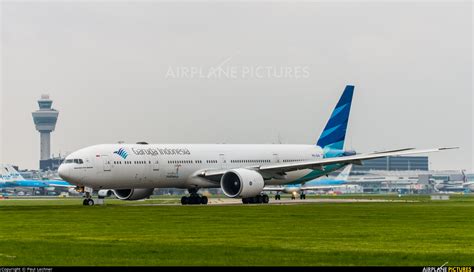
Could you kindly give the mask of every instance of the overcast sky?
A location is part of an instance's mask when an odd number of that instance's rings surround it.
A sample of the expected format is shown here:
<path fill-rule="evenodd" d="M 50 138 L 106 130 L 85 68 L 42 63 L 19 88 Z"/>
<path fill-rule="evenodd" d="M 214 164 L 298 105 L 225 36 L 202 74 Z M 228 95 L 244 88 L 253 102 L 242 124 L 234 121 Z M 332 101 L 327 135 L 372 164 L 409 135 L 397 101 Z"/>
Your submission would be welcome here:
<path fill-rule="evenodd" d="M 343 3 L 246 3 L 78 2 L 59 3 L 55 2 L 29 3 L 2 2 L 1 7 L 1 106 L 0 161 L 34 169 L 38 169 L 39 151 L 39 134 L 34 128 L 31 113 L 38 108 L 36 101 L 42 93 L 48 93 L 54 101 L 53 107 L 60 111 L 57 127 L 52 136 L 52 150 L 54 154 L 70 152 L 89 145 L 103 143 L 147 141 L 154 143 L 274 143 L 280 141 L 284 143 L 315 144 L 346 83 L 356 85 L 346 144 L 346 148 L 366 152 L 408 147 L 427 148 L 445 146 L 460 146 L 460 150 L 430 155 L 432 169 L 473 169 L 472 2 L 461 3 L 377 3 L 365 2 Z"/>

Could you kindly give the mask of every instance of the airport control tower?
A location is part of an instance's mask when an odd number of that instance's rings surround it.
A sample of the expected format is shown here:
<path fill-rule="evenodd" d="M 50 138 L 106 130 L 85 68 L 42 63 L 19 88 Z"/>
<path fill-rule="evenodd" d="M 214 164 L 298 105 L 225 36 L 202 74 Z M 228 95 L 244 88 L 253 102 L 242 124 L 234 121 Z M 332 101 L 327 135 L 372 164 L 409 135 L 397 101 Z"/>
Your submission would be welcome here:
<path fill-rule="evenodd" d="M 32 113 L 33 118 L 36 128 L 36 130 L 40 132 L 40 160 L 42 161 L 50 159 L 50 135 L 52 131 L 54 131 L 56 123 L 58 118 L 59 112 L 51 107 L 53 102 L 49 97 L 49 95 L 42 95 L 40 99 L 38 100 L 38 104 L 40 109 Z"/>

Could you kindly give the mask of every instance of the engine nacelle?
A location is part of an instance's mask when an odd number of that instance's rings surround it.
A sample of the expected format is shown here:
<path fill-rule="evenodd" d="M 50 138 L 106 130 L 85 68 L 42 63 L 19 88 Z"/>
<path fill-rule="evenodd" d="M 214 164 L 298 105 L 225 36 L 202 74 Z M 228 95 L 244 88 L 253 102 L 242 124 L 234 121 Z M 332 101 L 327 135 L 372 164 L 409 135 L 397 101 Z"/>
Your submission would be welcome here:
<path fill-rule="evenodd" d="M 118 199 L 123 200 L 139 200 L 147 198 L 152 194 L 154 190 L 153 188 L 148 188 L 150 189 L 119 189 L 113 190 L 113 192 Z"/>
<path fill-rule="evenodd" d="M 246 169 L 236 169 L 227 171 L 222 177 L 220 182 L 221 188 L 226 196 L 233 198 L 242 198 L 253 197 L 259 194 L 263 191 L 264 185 L 264 180 L 261 174 L 255 171 Z"/>
<path fill-rule="evenodd" d="M 103 198 L 104 197 L 110 197 L 113 193 L 113 191 L 111 190 L 103 189 L 98 191 L 98 196 Z"/>

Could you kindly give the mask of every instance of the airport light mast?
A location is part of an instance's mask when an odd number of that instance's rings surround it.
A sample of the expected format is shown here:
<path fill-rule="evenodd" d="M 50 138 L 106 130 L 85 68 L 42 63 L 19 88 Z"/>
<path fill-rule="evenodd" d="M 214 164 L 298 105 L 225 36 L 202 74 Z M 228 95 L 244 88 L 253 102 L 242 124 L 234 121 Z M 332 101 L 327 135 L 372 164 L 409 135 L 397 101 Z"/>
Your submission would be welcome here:
<path fill-rule="evenodd" d="M 51 107 L 53 102 L 49 97 L 49 95 L 44 95 L 38 100 L 39 110 L 32 112 L 33 119 L 37 130 L 40 134 L 40 160 L 46 160 L 50 159 L 50 136 L 52 131 L 54 131 L 56 123 L 58 118 L 59 112 Z"/>

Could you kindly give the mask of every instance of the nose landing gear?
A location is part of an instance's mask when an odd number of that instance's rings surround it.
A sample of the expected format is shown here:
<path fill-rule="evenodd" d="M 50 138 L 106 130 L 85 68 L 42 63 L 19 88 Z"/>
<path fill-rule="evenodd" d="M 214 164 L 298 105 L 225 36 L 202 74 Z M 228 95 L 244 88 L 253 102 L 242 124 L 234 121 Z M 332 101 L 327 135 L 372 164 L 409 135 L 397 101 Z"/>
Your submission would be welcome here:
<path fill-rule="evenodd" d="M 83 200 L 83 205 L 86 206 L 93 206 L 94 204 L 94 202 L 92 198 L 87 199 L 87 198 Z"/>
<path fill-rule="evenodd" d="M 83 201 L 83 205 L 86 206 L 93 206 L 95 204 L 93 198 L 92 200 L 92 195 L 93 189 L 88 187 L 83 188 L 83 189 L 85 193 L 85 199 Z"/>

